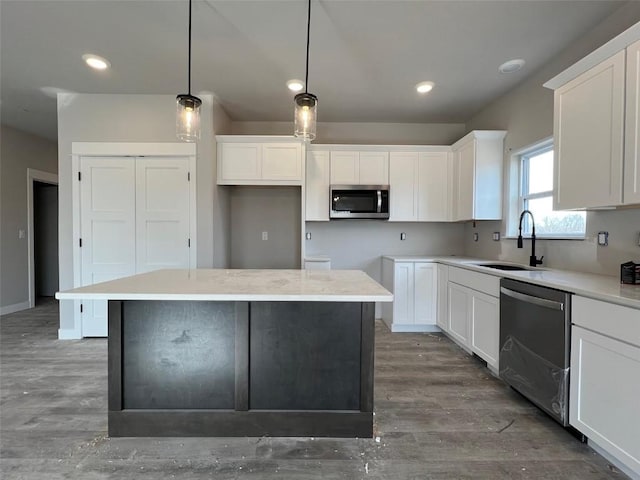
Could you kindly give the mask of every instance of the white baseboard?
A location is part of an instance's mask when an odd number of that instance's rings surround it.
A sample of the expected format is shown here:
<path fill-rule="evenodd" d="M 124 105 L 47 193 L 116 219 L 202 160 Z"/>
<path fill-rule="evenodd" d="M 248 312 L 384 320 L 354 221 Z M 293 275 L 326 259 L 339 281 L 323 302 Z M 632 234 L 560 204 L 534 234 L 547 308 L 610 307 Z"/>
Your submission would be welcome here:
<path fill-rule="evenodd" d="M 441 332 L 441 329 L 435 325 L 427 325 L 405 324 L 393 324 L 389 327 L 393 333 L 430 333 Z"/>
<path fill-rule="evenodd" d="M 59 329 L 58 332 L 58 339 L 63 340 L 82 339 L 82 335 L 80 330 L 78 329 Z"/>
<path fill-rule="evenodd" d="M 0 307 L 0 315 L 7 315 L 13 313 L 31 308 L 30 305 L 29 301 L 19 303 L 2 307 Z"/>

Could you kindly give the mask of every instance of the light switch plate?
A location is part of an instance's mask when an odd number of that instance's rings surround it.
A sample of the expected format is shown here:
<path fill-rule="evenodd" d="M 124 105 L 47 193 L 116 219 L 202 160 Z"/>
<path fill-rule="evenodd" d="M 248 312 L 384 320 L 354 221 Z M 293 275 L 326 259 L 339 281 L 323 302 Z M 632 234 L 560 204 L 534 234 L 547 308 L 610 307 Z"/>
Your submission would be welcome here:
<path fill-rule="evenodd" d="M 474 232 L 473 235 L 473 241 L 476 242 L 478 241 L 479 237 L 478 233 L 476 232 Z"/>
<path fill-rule="evenodd" d="M 598 245 L 605 246 L 609 245 L 608 244 L 608 239 L 609 233 L 605 231 L 600 231 L 602 232 L 598 232 Z"/>
<path fill-rule="evenodd" d="M 400 236 L 400 240 L 406 240 L 406 234 L 405 232 L 401 232 Z"/>

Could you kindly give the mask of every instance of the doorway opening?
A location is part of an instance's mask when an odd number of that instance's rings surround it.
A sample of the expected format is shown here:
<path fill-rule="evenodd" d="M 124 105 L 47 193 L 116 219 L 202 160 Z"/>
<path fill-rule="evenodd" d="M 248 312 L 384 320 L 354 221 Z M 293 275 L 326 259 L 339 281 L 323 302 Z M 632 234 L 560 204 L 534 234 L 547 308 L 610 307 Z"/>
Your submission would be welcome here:
<path fill-rule="evenodd" d="M 28 168 L 28 217 L 29 293 L 29 304 L 31 308 L 39 304 L 55 302 L 54 296 L 59 286 L 58 241 L 58 179 L 57 175 Z"/>

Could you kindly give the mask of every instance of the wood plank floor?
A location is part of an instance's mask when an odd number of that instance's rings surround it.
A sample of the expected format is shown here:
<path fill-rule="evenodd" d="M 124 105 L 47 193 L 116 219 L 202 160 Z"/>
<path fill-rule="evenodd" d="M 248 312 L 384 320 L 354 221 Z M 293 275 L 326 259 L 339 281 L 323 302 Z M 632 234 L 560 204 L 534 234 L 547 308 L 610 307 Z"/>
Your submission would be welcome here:
<path fill-rule="evenodd" d="M 107 340 L 57 341 L 58 311 L 55 301 L 34 309 L 5 316 L 0 319 L 0 476 L 3 480 L 114 479 L 158 480 L 169 479 L 423 479 L 617 479 L 628 478 L 488 373 L 483 365 L 457 348 L 444 336 L 432 334 L 392 334 L 381 324 L 377 324 L 375 394 L 376 439 L 264 438 L 107 438 Z"/>

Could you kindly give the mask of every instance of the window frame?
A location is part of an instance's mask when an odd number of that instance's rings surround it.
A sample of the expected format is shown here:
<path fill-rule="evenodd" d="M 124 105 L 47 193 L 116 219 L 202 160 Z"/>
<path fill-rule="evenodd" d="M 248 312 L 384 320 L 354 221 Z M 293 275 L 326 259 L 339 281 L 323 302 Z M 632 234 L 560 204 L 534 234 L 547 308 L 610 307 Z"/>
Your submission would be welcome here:
<path fill-rule="evenodd" d="M 553 189 L 532 194 L 523 192 L 528 191 L 529 182 L 527 165 L 531 158 L 550 151 L 555 151 L 555 147 L 553 137 L 549 137 L 521 149 L 511 154 L 510 182 L 511 188 L 507 191 L 509 209 L 508 221 L 506 227 L 506 238 L 516 238 L 518 234 L 518 226 L 521 212 L 525 209 L 525 203 L 531 200 L 553 196 L 555 191 L 555 177 Z M 579 234 L 563 233 L 556 234 L 542 233 L 536 233 L 536 238 L 551 240 L 585 240 L 587 227 L 585 218 L 585 231 Z M 523 232 L 530 230 L 530 216 L 526 215 L 523 220 Z M 554 154 L 554 162 L 557 160 Z"/>

